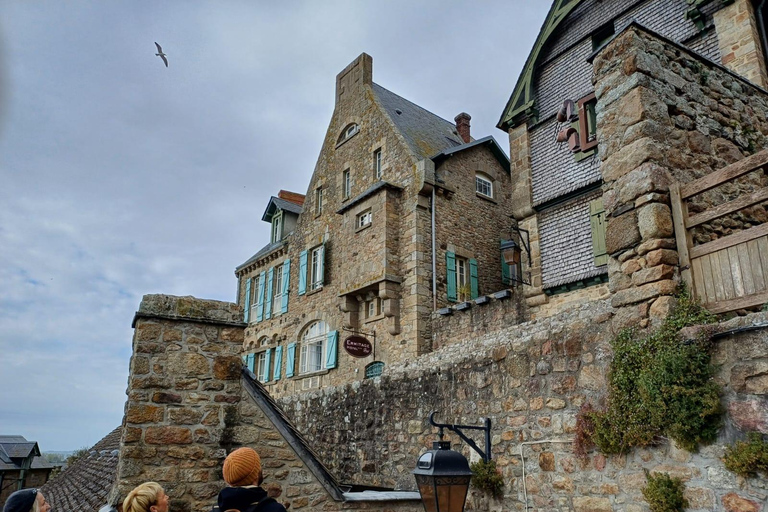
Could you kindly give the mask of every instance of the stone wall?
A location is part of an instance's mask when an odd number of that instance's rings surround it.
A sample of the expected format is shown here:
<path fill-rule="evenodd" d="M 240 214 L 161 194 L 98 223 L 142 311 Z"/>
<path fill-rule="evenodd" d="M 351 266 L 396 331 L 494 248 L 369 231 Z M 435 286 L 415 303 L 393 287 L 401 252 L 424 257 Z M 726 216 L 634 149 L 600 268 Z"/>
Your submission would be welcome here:
<path fill-rule="evenodd" d="M 768 382 L 765 377 L 768 359 L 768 313 L 738 318 L 720 325 L 723 330 L 747 329 L 717 340 L 714 358 L 720 369 L 717 378 L 724 386 L 724 400 L 729 413 L 719 442 L 693 455 L 665 442 L 654 448 L 636 450 L 625 456 L 606 457 L 592 452 L 585 461 L 574 456 L 571 445 L 578 409 L 587 400 L 597 403 L 605 397 L 605 375 L 612 354 L 608 340 L 623 322 L 607 300 L 583 304 L 558 315 L 500 329 L 492 334 L 468 338 L 414 361 L 391 368 L 384 377 L 279 400 L 282 406 L 336 474 L 351 482 L 414 488 L 411 472 L 419 455 L 436 436 L 427 419 L 431 411 L 438 411 L 437 422 L 479 424 L 481 416 L 492 419 L 492 452 L 505 480 L 504 498 L 498 502 L 474 491 L 466 510 L 526 510 L 523 501 L 527 492 L 529 510 L 543 511 L 562 510 L 647 512 L 640 490 L 645 484 L 644 469 L 666 472 L 684 478 L 692 510 L 761 510 L 768 493 L 766 482 L 759 478 L 743 479 L 726 471 L 720 459 L 724 452 L 724 443 L 742 437 L 746 431 L 758 430 L 768 434 Z M 455 435 L 449 435 L 456 448 L 472 459 L 477 457 Z"/>
<path fill-rule="evenodd" d="M 232 432 L 237 422 L 237 406 L 241 393 L 240 374 L 242 363 L 240 356 L 243 338 L 242 310 L 236 304 L 162 295 L 147 295 L 143 299 L 134 321 L 135 328 L 116 488 L 110 496 L 115 504 L 135 486 L 146 481 L 158 481 L 172 498 L 174 511 L 208 510 L 222 486 L 221 463 L 234 442 Z"/>

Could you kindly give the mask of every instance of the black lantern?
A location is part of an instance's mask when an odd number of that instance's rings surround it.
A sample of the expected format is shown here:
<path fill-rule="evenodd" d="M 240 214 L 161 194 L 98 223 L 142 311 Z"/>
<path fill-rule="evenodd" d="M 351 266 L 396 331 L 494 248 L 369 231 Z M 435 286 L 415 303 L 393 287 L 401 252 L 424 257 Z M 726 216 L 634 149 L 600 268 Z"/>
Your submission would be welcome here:
<path fill-rule="evenodd" d="M 467 459 L 461 454 L 451 449 L 449 441 L 434 441 L 432 450 L 425 452 L 418 460 L 416 468 L 413 472 L 426 512 L 463 512 L 467 494 L 472 474 Z"/>
<path fill-rule="evenodd" d="M 413 472 L 426 512 L 463 512 L 469 485 L 472 475 L 467 459 L 461 454 L 451 449 L 449 441 L 443 441 L 443 430 L 447 429 L 454 432 L 483 458 L 487 463 L 490 459 L 490 440 L 491 420 L 485 417 L 483 426 L 444 424 L 436 423 L 434 419 L 436 412 L 432 411 L 429 417 L 430 424 L 439 428 L 439 441 L 433 442 L 433 449 L 424 453 L 418 460 L 416 468 Z M 474 441 L 463 433 L 464 429 L 484 431 L 485 451 L 481 450 Z"/>
<path fill-rule="evenodd" d="M 521 249 L 519 245 L 513 240 L 510 240 L 501 242 L 501 249 L 504 260 L 507 265 L 516 265 L 520 263 L 521 259 Z"/>

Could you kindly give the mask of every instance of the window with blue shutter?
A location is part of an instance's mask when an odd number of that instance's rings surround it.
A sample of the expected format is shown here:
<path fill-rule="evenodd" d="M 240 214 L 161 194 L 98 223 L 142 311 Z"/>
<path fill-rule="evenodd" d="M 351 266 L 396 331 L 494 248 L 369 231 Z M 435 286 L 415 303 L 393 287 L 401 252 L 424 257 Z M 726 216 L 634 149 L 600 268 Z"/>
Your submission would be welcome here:
<path fill-rule="evenodd" d="M 248 278 L 246 282 L 245 300 L 244 307 L 244 322 L 249 323 L 250 307 L 251 289 L 252 283 L 252 279 Z"/>
<path fill-rule="evenodd" d="M 261 322 L 264 318 L 264 293 L 265 277 L 265 273 L 263 270 L 259 275 L 259 283 L 257 299 L 256 305 L 257 307 L 257 322 Z"/>
<path fill-rule="evenodd" d="M 286 313 L 288 309 L 289 290 L 290 276 L 290 259 L 287 259 L 283 264 L 283 273 L 282 294 L 281 313 Z"/>
<path fill-rule="evenodd" d="M 271 374 L 270 370 L 271 354 L 271 349 L 267 349 L 265 353 L 265 357 L 264 374 L 263 382 L 267 382 L 270 380 Z"/>
<path fill-rule="evenodd" d="M 328 369 L 337 368 L 338 338 L 338 331 L 330 331 L 327 336 L 326 361 L 325 368 Z"/>
<path fill-rule="evenodd" d="M 286 363 L 286 373 L 285 371 L 286 378 L 290 378 L 294 376 L 295 360 L 296 342 L 292 342 L 287 346 Z"/>
<path fill-rule="evenodd" d="M 502 283 L 505 285 L 509 285 L 512 284 L 512 271 L 511 266 L 506 263 L 503 253 L 501 255 Z M 501 248 L 509 241 L 503 240 L 501 242 Z"/>
<path fill-rule="evenodd" d="M 278 345 L 275 350 L 275 358 L 274 369 L 273 374 L 275 382 L 276 381 L 280 380 L 281 376 L 282 357 L 282 353 L 283 347 Z"/>
<path fill-rule="evenodd" d="M 252 372 L 254 372 L 255 356 L 256 355 L 252 353 L 247 355 L 247 368 Z"/>
<path fill-rule="evenodd" d="M 447 296 L 448 300 L 454 302 L 457 300 L 456 271 L 455 253 L 448 251 L 446 253 L 446 260 Z"/>
<path fill-rule="evenodd" d="M 309 251 L 305 250 L 300 253 L 300 262 L 299 277 L 298 294 L 303 295 L 306 293 L 307 277 L 308 252 Z"/>
<path fill-rule="evenodd" d="M 478 278 L 478 274 L 477 263 L 476 259 L 469 259 L 470 279 L 470 299 L 474 299 L 478 297 L 479 293 Z"/>
<path fill-rule="evenodd" d="M 265 300 L 265 318 L 270 319 L 272 315 L 272 304 L 273 282 L 273 268 L 270 268 L 267 273 L 267 288 Z"/>

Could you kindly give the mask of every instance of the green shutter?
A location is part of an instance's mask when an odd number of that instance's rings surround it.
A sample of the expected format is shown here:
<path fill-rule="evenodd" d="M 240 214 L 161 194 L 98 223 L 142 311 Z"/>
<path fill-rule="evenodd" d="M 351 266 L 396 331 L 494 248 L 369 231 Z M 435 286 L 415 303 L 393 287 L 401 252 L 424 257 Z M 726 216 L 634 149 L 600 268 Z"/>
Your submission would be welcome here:
<path fill-rule="evenodd" d="M 269 381 L 271 377 L 270 373 L 271 353 L 271 348 L 266 350 L 265 355 L 264 376 L 263 380 L 264 382 L 268 382 Z"/>
<path fill-rule="evenodd" d="M 290 276 L 290 259 L 287 259 L 283 265 L 282 299 L 281 308 L 281 313 L 286 313 L 288 309 L 289 288 Z"/>
<path fill-rule="evenodd" d="M 254 372 L 255 354 L 251 353 L 247 355 L 247 368 L 252 372 Z"/>
<path fill-rule="evenodd" d="M 477 298 L 479 294 L 478 278 L 477 259 L 469 259 L 470 282 L 470 286 L 471 292 L 470 299 L 473 299 Z"/>
<path fill-rule="evenodd" d="M 282 345 L 275 348 L 275 359 L 273 376 L 275 381 L 279 381 L 281 377 L 282 355 L 282 350 L 283 348 Z"/>
<path fill-rule="evenodd" d="M 446 262 L 447 268 L 446 272 L 447 284 L 447 297 L 449 301 L 455 302 L 457 299 L 457 288 L 456 290 L 457 281 L 455 255 L 453 252 L 447 251 L 446 254 Z"/>
<path fill-rule="evenodd" d="M 270 268 L 267 273 L 267 287 L 265 301 L 265 319 L 270 319 L 272 315 L 272 305 L 273 283 L 273 268 Z"/>
<path fill-rule="evenodd" d="M 265 273 L 263 270 L 259 275 L 259 284 L 256 307 L 257 305 L 257 319 L 256 317 L 257 322 L 261 322 L 264 318 L 263 319 L 264 307 L 264 293 L 265 277 Z"/>
<path fill-rule="evenodd" d="M 286 373 L 285 371 L 286 378 L 290 378 L 294 376 L 295 358 L 296 342 L 292 342 L 287 346 L 286 363 Z"/>
<path fill-rule="evenodd" d="M 306 292 L 307 276 L 307 262 L 308 252 L 309 251 L 305 250 L 300 253 L 299 285 L 298 288 L 298 294 L 303 296 Z"/>
<path fill-rule="evenodd" d="M 247 323 L 249 322 L 250 308 L 250 301 L 251 293 L 252 279 L 248 277 L 246 284 L 245 298 L 244 311 L 244 322 Z"/>
<path fill-rule="evenodd" d="M 590 202 L 590 218 L 592 238 L 594 261 L 595 266 L 599 266 L 607 264 L 608 260 L 605 237 L 606 231 L 606 223 L 605 214 L 602 197 Z"/>
<path fill-rule="evenodd" d="M 505 261 L 503 253 L 501 255 L 502 283 L 502 284 L 506 285 L 510 285 L 512 283 L 511 274 L 511 269 L 509 265 Z M 507 241 L 502 239 L 501 243 L 502 247 Z"/>
<path fill-rule="evenodd" d="M 325 368 L 328 369 L 337 368 L 338 337 L 338 331 L 330 331 L 327 336 L 326 361 Z"/>

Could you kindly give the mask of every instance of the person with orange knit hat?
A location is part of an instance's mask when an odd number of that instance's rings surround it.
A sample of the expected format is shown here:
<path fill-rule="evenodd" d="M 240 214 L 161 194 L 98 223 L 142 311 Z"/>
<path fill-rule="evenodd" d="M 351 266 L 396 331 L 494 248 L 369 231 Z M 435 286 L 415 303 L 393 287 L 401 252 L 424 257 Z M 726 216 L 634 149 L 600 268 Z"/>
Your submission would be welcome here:
<path fill-rule="evenodd" d="M 233 511 L 246 512 L 286 512 L 285 507 L 270 497 L 264 489 L 260 487 L 263 480 L 260 457 L 256 451 L 248 447 L 241 447 L 229 454 L 223 464 L 223 476 L 228 486 L 219 493 L 218 500 L 218 507 L 221 512 Z"/>

